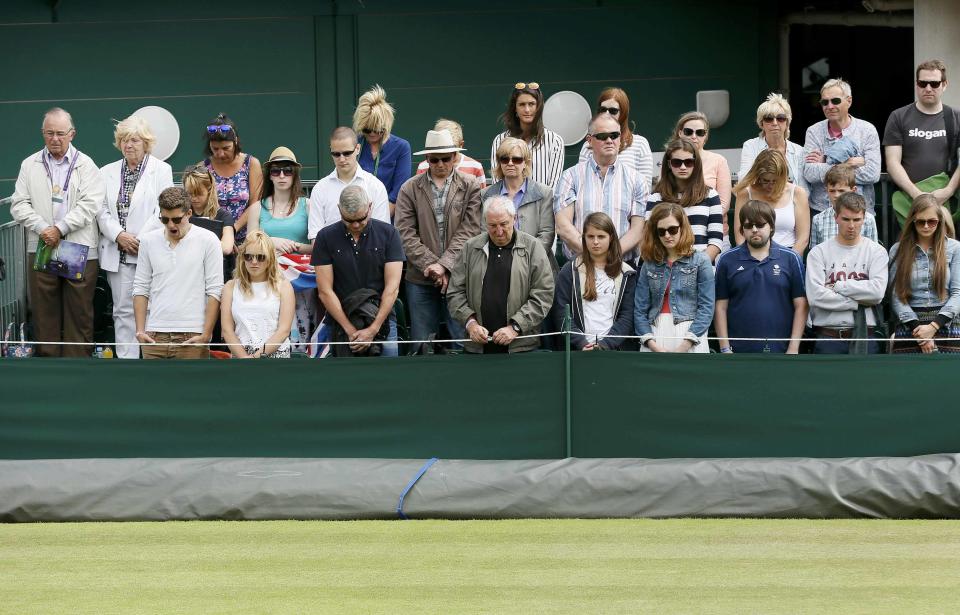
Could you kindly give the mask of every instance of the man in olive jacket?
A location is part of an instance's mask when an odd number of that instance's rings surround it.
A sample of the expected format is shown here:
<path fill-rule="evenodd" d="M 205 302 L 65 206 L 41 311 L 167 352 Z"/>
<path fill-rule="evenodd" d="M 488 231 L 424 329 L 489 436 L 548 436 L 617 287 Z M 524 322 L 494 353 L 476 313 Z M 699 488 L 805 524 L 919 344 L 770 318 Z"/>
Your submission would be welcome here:
<path fill-rule="evenodd" d="M 511 199 L 497 195 L 485 201 L 483 217 L 487 231 L 466 242 L 453 270 L 447 292 L 449 310 L 454 319 L 463 324 L 470 339 L 463 347 L 466 352 L 486 354 L 529 351 L 539 347 L 539 338 L 519 336 L 537 333 L 552 304 L 554 292 L 554 279 L 550 262 L 542 243 L 536 238 L 515 228 L 516 211 Z"/>

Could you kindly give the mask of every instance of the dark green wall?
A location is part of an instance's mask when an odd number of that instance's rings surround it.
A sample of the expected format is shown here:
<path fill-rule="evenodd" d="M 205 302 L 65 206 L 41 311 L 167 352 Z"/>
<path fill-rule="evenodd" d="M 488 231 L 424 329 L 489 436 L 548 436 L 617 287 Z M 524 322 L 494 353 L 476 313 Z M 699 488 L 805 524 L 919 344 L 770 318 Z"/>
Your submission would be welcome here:
<path fill-rule="evenodd" d="M 0 195 L 10 195 L 20 160 L 42 146 L 38 130 L 43 110 L 57 104 L 72 112 L 79 132 L 74 143 L 103 165 L 120 157 L 112 145 L 112 119 L 121 119 L 143 105 L 157 104 L 172 111 L 181 125 L 181 145 L 170 161 L 176 171 L 200 158 L 202 125 L 221 110 L 237 120 L 245 149 L 262 159 L 279 143 L 292 147 L 306 167 L 305 176 L 311 179 L 332 169 L 326 151 L 326 134 L 339 123 L 349 123 L 357 95 L 375 82 L 384 86 L 397 110 L 396 132 L 418 149 L 427 130 L 440 115 L 462 122 L 470 155 L 485 160 L 513 82 L 538 80 L 547 95 L 567 88 L 581 93 L 592 103 L 601 87 L 618 84 L 630 93 L 637 130 L 657 149 L 668 134 L 678 113 L 694 108 L 697 89 L 729 89 L 733 107 L 731 120 L 712 134 L 711 148 L 736 147 L 754 132 L 752 115 L 760 96 L 775 85 L 775 28 L 762 3 L 691 0 L 685 3 L 552 1 L 543 3 L 487 2 L 390 2 L 383 0 L 266 3 L 240 0 L 226 4 L 177 0 L 149 5 L 107 0 L 61 0 L 55 13 L 45 0 L 31 0 L 0 8 L 0 65 L 4 79 L 0 100 Z M 578 143 L 567 151 L 571 161 L 579 149 Z"/>

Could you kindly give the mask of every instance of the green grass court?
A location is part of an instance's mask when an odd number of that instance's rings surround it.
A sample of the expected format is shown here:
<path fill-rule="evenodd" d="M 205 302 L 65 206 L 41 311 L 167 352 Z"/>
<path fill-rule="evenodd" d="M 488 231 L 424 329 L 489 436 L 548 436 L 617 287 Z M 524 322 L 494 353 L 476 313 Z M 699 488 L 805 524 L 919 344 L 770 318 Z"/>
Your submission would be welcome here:
<path fill-rule="evenodd" d="M 541 613 L 957 613 L 960 606 L 960 521 L 593 520 L 524 521 L 223 522 L 0 524 L 0 614 L 113 613 Z"/>

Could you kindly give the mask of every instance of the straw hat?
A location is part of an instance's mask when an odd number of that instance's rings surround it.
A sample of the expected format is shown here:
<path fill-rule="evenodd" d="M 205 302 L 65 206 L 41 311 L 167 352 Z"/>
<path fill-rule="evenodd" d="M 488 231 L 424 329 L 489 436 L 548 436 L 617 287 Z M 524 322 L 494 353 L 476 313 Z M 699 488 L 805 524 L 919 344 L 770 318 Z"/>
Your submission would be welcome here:
<path fill-rule="evenodd" d="M 419 151 L 414 153 L 414 155 L 423 155 L 431 153 L 450 153 L 454 152 L 465 151 L 465 148 L 458 147 L 454 144 L 452 136 L 449 130 L 444 129 L 439 131 L 433 130 L 428 131 L 426 137 L 424 150 Z"/>
<path fill-rule="evenodd" d="M 275 162 L 290 162 L 299 167 L 301 166 L 293 152 L 288 148 L 284 146 L 279 146 L 273 150 L 268 160 L 263 164 L 265 166 Z"/>

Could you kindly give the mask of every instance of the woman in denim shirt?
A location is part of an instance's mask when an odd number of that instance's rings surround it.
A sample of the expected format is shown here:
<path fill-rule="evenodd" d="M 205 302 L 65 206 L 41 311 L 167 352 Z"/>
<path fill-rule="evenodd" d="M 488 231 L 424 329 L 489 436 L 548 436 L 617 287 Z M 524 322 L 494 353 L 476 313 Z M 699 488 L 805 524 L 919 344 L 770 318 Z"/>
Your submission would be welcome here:
<path fill-rule="evenodd" d="M 683 207 L 676 203 L 660 203 L 654 208 L 646 225 L 641 247 L 642 266 L 636 285 L 634 318 L 636 333 L 641 336 L 641 351 L 656 352 L 709 352 L 706 336 L 714 311 L 715 296 L 713 268 L 707 253 L 693 250 L 694 236 Z"/>
<path fill-rule="evenodd" d="M 949 232 L 945 222 L 945 211 L 932 194 L 921 194 L 914 199 L 903 228 L 899 242 L 890 249 L 892 292 L 892 307 L 899 321 L 893 351 L 899 353 L 960 352 L 960 276 L 960 243 L 948 236 Z M 934 338 L 952 338 L 948 340 L 934 341 Z"/>

